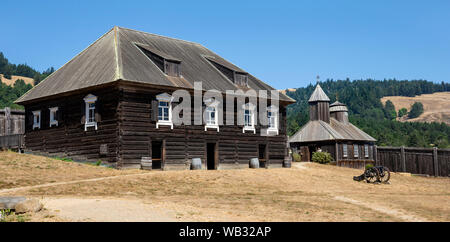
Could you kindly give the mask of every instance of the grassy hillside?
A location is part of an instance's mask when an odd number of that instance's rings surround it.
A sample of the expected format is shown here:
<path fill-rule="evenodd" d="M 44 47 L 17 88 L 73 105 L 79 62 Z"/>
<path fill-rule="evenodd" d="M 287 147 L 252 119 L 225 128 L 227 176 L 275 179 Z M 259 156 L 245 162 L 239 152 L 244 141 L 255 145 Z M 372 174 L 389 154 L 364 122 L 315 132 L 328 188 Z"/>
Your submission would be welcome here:
<path fill-rule="evenodd" d="M 412 97 L 423 94 L 429 94 L 437 92 L 450 92 L 450 83 L 443 82 L 438 84 L 422 80 L 407 81 L 389 80 L 378 81 L 376 80 L 358 80 L 352 81 L 348 80 L 328 80 L 320 84 L 333 103 L 337 99 L 348 106 L 350 121 L 378 140 L 376 144 L 386 146 L 413 146 L 428 147 L 432 146 L 445 147 L 450 147 L 450 127 L 444 123 L 403 123 L 396 121 L 395 110 L 393 111 L 388 108 L 381 102 L 381 98 L 388 96 L 403 96 Z M 288 134 L 292 135 L 303 125 L 309 120 L 309 106 L 307 101 L 314 90 L 315 85 L 309 85 L 303 88 L 298 88 L 293 92 L 288 90 L 286 94 L 295 99 L 298 103 L 288 106 Z"/>
<path fill-rule="evenodd" d="M 0 81 L 5 84 L 13 87 L 17 80 L 22 80 L 26 83 L 24 84 L 29 84 L 33 86 L 34 84 L 34 79 L 29 77 L 21 76 L 12 75 L 9 79 L 3 76 L 5 75 L 1 74 L 0 75 Z"/>
<path fill-rule="evenodd" d="M 443 122 L 450 126 L 450 92 L 438 92 L 431 94 L 425 94 L 413 97 L 391 96 L 381 98 L 381 101 L 384 105 L 389 99 L 395 107 L 397 114 L 400 109 L 405 108 L 409 111 L 411 107 L 415 102 L 419 102 L 423 104 L 424 109 L 424 113 L 419 116 L 420 117 L 410 119 L 406 114 L 402 117 L 397 117 L 397 120 L 403 122 Z"/>

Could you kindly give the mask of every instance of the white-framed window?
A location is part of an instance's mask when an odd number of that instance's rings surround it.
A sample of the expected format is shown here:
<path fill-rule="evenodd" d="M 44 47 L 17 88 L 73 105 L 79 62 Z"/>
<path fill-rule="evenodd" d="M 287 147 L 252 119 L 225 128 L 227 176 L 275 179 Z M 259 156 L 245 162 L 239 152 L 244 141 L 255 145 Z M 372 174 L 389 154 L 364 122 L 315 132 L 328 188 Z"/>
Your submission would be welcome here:
<path fill-rule="evenodd" d="M 40 129 L 41 127 L 41 111 L 39 110 L 37 110 L 32 112 L 33 114 L 33 129 L 37 128 Z"/>
<path fill-rule="evenodd" d="M 365 157 L 368 158 L 369 156 L 369 146 L 370 145 L 366 144 L 364 146 L 365 153 Z"/>
<path fill-rule="evenodd" d="M 269 132 L 273 132 L 277 134 L 278 135 L 279 118 L 278 117 L 278 109 L 274 106 L 270 106 L 267 111 L 268 125 L 267 134 L 269 134 Z"/>
<path fill-rule="evenodd" d="M 50 118 L 49 127 L 52 127 L 53 125 L 58 126 L 58 122 L 57 117 L 58 107 L 51 107 L 53 108 L 49 108 L 50 114 Z"/>
<path fill-rule="evenodd" d="M 356 144 L 353 145 L 354 151 L 354 157 L 359 157 L 359 146 Z"/>
<path fill-rule="evenodd" d="M 158 119 L 156 124 L 156 128 L 159 128 L 160 125 L 164 125 L 171 126 L 171 129 L 173 129 L 172 114 L 172 98 L 169 94 L 165 93 L 162 94 L 158 95 L 157 95 L 156 99 L 158 100 Z"/>
<path fill-rule="evenodd" d="M 208 106 L 207 106 L 205 111 L 206 113 L 206 120 L 205 131 L 209 128 L 216 129 L 218 133 L 219 131 L 218 116 L 217 105 L 212 104 Z"/>
<path fill-rule="evenodd" d="M 255 116 L 254 109 L 255 111 L 255 106 L 250 103 L 244 105 L 244 122 L 243 133 L 245 133 L 245 131 L 253 131 L 255 135 L 256 134 L 255 123 Z"/>
<path fill-rule="evenodd" d="M 95 131 L 96 130 L 98 129 L 97 124 L 95 117 L 95 104 L 97 100 L 97 97 L 91 94 L 89 94 L 84 98 L 85 104 L 85 131 L 87 131 L 87 128 L 90 127 L 95 127 Z"/>
<path fill-rule="evenodd" d="M 343 157 L 347 157 L 348 155 L 348 145 L 347 144 L 343 144 Z"/>

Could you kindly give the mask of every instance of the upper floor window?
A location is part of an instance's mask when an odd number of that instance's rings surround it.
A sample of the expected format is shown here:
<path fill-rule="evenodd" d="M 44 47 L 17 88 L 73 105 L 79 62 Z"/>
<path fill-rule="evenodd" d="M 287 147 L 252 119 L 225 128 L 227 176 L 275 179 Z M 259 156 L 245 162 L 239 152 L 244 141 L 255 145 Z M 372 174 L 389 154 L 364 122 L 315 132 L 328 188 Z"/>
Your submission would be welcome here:
<path fill-rule="evenodd" d="M 150 46 L 142 44 L 137 44 L 136 42 L 136 45 L 154 64 L 163 72 L 167 75 L 171 76 L 180 77 L 181 75 L 181 60 L 177 59 L 170 55 L 154 48 Z"/>
<path fill-rule="evenodd" d="M 51 107 L 53 108 L 49 108 L 50 114 L 50 119 L 49 126 L 52 127 L 53 125 L 58 126 L 58 122 L 57 117 L 58 107 Z"/>
<path fill-rule="evenodd" d="M 170 109 L 170 105 L 169 102 L 163 101 L 159 101 L 158 106 L 158 121 L 170 121 L 170 117 L 169 113 Z"/>
<path fill-rule="evenodd" d="M 354 157 L 359 157 L 359 146 L 356 144 L 354 144 L 353 148 L 354 146 Z"/>
<path fill-rule="evenodd" d="M 272 132 L 276 132 L 277 136 L 278 134 L 278 109 L 274 106 L 270 106 L 268 109 L 267 113 L 268 125 L 267 133 Z"/>
<path fill-rule="evenodd" d="M 87 128 L 90 127 L 95 127 L 95 130 L 97 130 L 97 123 L 95 117 L 95 110 L 96 106 L 95 104 L 97 100 L 97 97 L 91 94 L 89 94 L 84 98 L 85 104 L 85 131 L 87 131 Z"/>
<path fill-rule="evenodd" d="M 205 56 L 206 59 L 226 77 L 235 84 L 241 86 L 247 87 L 248 85 L 248 74 L 242 70 L 222 59 L 210 56 Z"/>
<path fill-rule="evenodd" d="M 40 129 L 41 127 L 41 111 L 39 110 L 31 112 L 33 113 L 33 129 L 37 128 Z"/>
<path fill-rule="evenodd" d="M 245 131 L 252 131 L 256 134 L 255 126 L 254 111 L 255 107 L 250 103 L 244 105 L 244 122 L 243 133 L 245 133 Z"/>
<path fill-rule="evenodd" d="M 218 119 L 217 110 L 217 106 L 215 105 L 210 105 L 208 106 L 207 106 L 205 111 L 206 113 L 206 119 L 205 132 L 208 128 L 212 128 L 217 130 L 218 133 L 219 131 Z"/>
<path fill-rule="evenodd" d="M 238 73 L 236 72 L 234 76 L 234 80 L 235 84 L 242 86 L 248 86 L 248 75 L 245 73 Z"/>
<path fill-rule="evenodd" d="M 180 77 L 180 64 L 179 62 L 169 61 L 165 60 L 164 73 L 170 76 Z"/>
<path fill-rule="evenodd" d="M 172 115 L 172 97 L 166 93 L 165 93 L 158 95 L 156 99 L 158 100 L 158 119 L 156 124 L 156 128 L 159 128 L 160 125 L 166 125 L 171 126 L 172 130 L 173 128 Z"/>
<path fill-rule="evenodd" d="M 369 156 L 369 146 L 370 145 L 366 144 L 364 146 L 365 153 L 365 157 L 368 158 Z"/>
<path fill-rule="evenodd" d="M 343 144 L 343 157 L 347 157 L 348 155 L 348 148 L 347 144 Z"/>

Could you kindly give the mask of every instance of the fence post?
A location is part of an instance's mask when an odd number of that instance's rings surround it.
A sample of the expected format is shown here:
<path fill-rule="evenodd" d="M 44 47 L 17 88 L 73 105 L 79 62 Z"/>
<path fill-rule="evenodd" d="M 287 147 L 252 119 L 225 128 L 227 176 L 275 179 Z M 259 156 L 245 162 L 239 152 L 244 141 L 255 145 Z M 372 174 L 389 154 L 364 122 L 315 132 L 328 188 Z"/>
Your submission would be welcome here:
<path fill-rule="evenodd" d="M 3 135 L 10 135 L 11 133 L 11 111 L 9 107 L 5 107 L 4 109 L 5 117 L 4 115 L 5 130 L 5 134 Z"/>
<path fill-rule="evenodd" d="M 406 162 L 405 151 L 405 147 L 403 146 L 401 146 L 401 159 L 402 171 L 405 172 L 406 172 Z"/>
<path fill-rule="evenodd" d="M 434 147 L 433 150 L 433 154 L 434 170 L 434 174 L 435 176 L 439 176 L 439 171 L 438 164 L 439 166 L 438 159 L 438 151 L 437 147 Z"/>

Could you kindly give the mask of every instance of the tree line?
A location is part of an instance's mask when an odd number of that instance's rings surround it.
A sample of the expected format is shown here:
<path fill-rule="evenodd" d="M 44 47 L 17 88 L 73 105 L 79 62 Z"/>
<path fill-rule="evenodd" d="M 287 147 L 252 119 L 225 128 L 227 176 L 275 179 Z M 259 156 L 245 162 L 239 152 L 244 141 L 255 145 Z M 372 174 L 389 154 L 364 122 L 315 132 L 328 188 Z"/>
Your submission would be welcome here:
<path fill-rule="evenodd" d="M 332 103 L 337 100 L 347 105 L 349 112 L 349 118 L 351 122 L 376 139 L 378 145 L 387 146 L 410 146 L 429 147 L 433 146 L 444 147 L 450 147 L 450 127 L 444 123 L 411 123 L 407 122 L 403 123 L 395 120 L 396 117 L 406 115 L 410 118 L 419 116 L 423 111 L 423 105 L 419 103 L 413 105 L 410 111 L 406 110 L 400 110 L 396 113 L 394 105 L 390 101 L 383 105 L 380 99 L 385 96 L 407 96 L 412 97 L 416 95 L 429 94 L 436 92 L 450 91 L 450 83 L 435 83 L 424 80 L 412 80 L 412 81 L 389 79 L 390 80 L 358 80 L 350 81 L 349 79 L 343 80 L 335 80 L 330 79 L 320 83 L 321 87 L 329 97 Z M 299 88 L 292 92 L 287 91 L 287 95 L 295 99 L 297 103 L 288 106 L 288 135 L 293 135 L 302 126 L 309 121 L 309 110 L 308 99 L 314 90 L 315 86 L 311 84 L 306 87 Z"/>
<path fill-rule="evenodd" d="M 41 72 L 37 71 L 26 64 L 18 64 L 18 65 L 10 63 L 8 59 L 6 58 L 2 52 L 0 52 L 0 74 L 3 74 L 5 78 L 10 79 L 11 79 L 12 75 L 21 76 L 32 78 L 34 79 L 34 85 L 36 85 L 43 80 L 48 76 L 56 70 L 52 67 L 51 67 L 41 73 Z"/>

